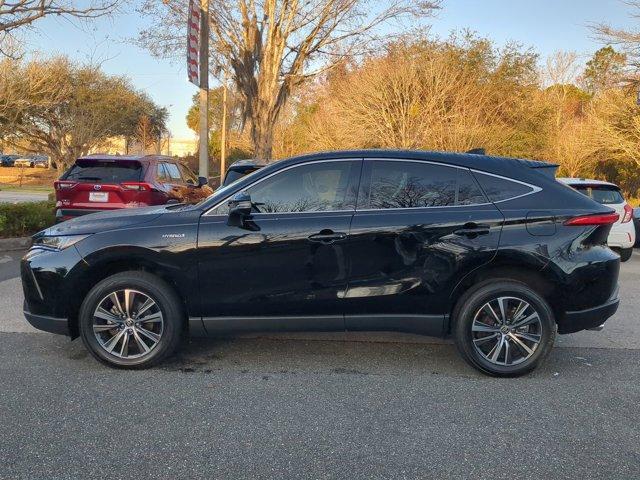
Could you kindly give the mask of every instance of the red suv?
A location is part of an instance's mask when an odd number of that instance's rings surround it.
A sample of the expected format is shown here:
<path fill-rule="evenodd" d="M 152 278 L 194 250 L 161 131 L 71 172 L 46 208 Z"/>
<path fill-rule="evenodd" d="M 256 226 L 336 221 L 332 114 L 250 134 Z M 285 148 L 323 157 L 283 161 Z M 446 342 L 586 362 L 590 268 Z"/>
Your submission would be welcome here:
<path fill-rule="evenodd" d="M 56 221 L 63 221 L 77 216 L 104 210 L 127 208 L 164 204 L 175 197 L 174 192 L 181 187 L 201 187 L 206 184 L 206 179 L 197 177 L 189 168 L 170 157 L 156 155 L 134 156 L 91 155 L 79 158 L 54 184 L 56 195 Z"/>

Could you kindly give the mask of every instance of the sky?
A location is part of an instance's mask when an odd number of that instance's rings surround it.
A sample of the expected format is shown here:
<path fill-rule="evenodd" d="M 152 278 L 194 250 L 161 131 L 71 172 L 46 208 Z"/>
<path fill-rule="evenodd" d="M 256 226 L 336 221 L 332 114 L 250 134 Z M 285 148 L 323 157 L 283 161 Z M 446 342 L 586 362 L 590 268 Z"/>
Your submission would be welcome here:
<path fill-rule="evenodd" d="M 451 31 L 469 29 L 495 41 L 497 45 L 515 41 L 532 48 L 544 58 L 558 50 L 576 51 L 585 59 L 602 45 L 593 37 L 588 27 L 592 22 L 606 22 L 616 26 L 636 28 L 638 20 L 629 17 L 630 9 L 622 0 L 443 0 L 442 8 L 434 18 L 427 20 L 432 34 L 445 38 Z M 132 6 L 129 11 L 110 18 L 98 19 L 86 24 L 57 18 L 43 19 L 25 38 L 25 49 L 30 53 L 45 56 L 62 53 L 80 61 L 99 61 L 107 73 L 129 76 L 136 87 L 146 92 L 157 104 L 167 107 L 170 113 L 168 126 L 175 138 L 191 138 L 195 134 L 187 127 L 185 117 L 197 88 L 187 81 L 185 61 L 171 61 L 154 58 L 148 52 L 133 45 L 128 41 L 147 25 Z"/>

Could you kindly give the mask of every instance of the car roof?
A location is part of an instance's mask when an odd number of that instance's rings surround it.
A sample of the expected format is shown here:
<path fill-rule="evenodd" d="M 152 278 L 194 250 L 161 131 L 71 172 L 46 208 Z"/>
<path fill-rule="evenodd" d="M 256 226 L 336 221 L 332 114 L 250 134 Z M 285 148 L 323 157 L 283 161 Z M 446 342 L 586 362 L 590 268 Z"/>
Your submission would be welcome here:
<path fill-rule="evenodd" d="M 161 155 L 120 155 L 98 154 L 93 154 L 80 157 L 76 160 L 89 160 L 93 159 L 97 160 L 118 161 L 135 161 L 148 162 L 154 160 L 158 160 L 176 162 L 176 159 L 172 157 Z"/>
<path fill-rule="evenodd" d="M 581 178 L 562 177 L 556 179 L 568 185 L 582 185 L 586 186 L 590 185 L 599 186 L 610 186 L 619 189 L 617 185 L 613 183 L 605 181 L 593 179 Z"/>
<path fill-rule="evenodd" d="M 268 164 L 262 159 L 251 158 L 253 159 L 241 159 L 234 162 L 228 168 L 237 167 L 246 167 L 244 166 L 253 167 L 260 167 L 265 166 Z"/>
<path fill-rule="evenodd" d="M 501 175 L 510 175 L 529 176 L 534 170 L 549 178 L 553 178 L 558 165 L 548 162 L 507 157 L 502 157 L 472 153 L 459 153 L 419 150 L 381 149 L 365 149 L 361 150 L 345 150 L 313 153 L 278 161 L 277 164 L 293 164 L 316 160 L 344 158 L 369 158 L 373 159 L 380 158 L 391 160 L 415 159 L 446 163 L 452 165 L 464 167 Z"/>

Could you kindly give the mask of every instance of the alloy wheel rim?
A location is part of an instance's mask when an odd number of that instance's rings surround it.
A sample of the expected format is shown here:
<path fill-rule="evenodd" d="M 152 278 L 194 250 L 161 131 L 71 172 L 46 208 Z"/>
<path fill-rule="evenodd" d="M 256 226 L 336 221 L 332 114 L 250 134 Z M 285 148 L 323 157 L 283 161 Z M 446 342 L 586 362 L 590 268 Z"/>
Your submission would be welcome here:
<path fill-rule="evenodd" d="M 511 296 L 501 296 L 493 299 L 485 303 L 475 314 L 471 329 L 474 348 L 483 358 L 494 365 L 507 366 L 517 365 L 531 358 L 536 351 L 542 339 L 542 324 L 539 314 L 532 305 L 523 299 Z"/>
<path fill-rule="evenodd" d="M 161 340 L 164 329 L 163 315 L 158 305 L 149 295 L 134 289 L 122 289 L 111 292 L 100 301 L 93 314 L 92 327 L 94 335 L 101 348 L 109 354 L 122 359 L 136 359 L 148 356 Z"/>

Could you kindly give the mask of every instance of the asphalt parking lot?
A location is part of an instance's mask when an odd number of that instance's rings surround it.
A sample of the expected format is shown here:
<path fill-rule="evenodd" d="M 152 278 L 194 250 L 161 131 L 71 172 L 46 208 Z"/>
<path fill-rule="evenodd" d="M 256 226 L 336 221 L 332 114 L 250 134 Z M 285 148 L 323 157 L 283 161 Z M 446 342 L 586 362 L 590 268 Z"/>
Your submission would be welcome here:
<path fill-rule="evenodd" d="M 95 362 L 79 342 L 31 330 L 21 315 L 22 297 L 17 271 L 19 253 L 0 253 L 0 478 L 347 478 L 640 478 L 640 274 L 640 252 L 621 267 L 621 307 L 602 332 L 584 332 L 559 338 L 547 364 L 531 375 L 517 379 L 495 379 L 482 376 L 461 362 L 451 342 L 397 334 L 323 334 L 259 335 L 230 339 L 187 341 L 179 355 L 158 368 L 137 372 L 111 370 Z"/>
<path fill-rule="evenodd" d="M 22 191 L 10 190 L 8 191 L 0 191 L 0 203 L 9 203 L 32 202 L 45 201 L 48 197 L 48 192 L 32 191 Z"/>

